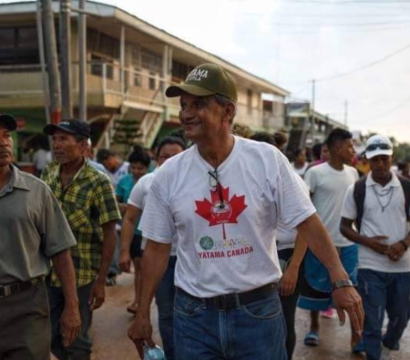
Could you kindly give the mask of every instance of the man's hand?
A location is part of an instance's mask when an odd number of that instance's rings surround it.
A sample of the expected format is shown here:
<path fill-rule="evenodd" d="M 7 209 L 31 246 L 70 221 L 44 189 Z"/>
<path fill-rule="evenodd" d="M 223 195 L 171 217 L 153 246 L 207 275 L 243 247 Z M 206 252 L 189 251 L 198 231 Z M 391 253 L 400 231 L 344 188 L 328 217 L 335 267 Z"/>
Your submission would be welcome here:
<path fill-rule="evenodd" d="M 385 236 L 375 236 L 373 237 L 369 237 L 366 241 L 364 245 L 370 248 L 376 252 L 383 255 L 387 255 L 389 248 L 390 247 L 383 242 L 389 238 Z"/>
<path fill-rule="evenodd" d="M 293 266 L 289 266 L 285 271 L 283 276 L 280 282 L 280 295 L 283 296 L 289 296 L 293 294 L 295 290 L 298 278 L 298 273 L 299 269 L 298 268 Z"/>
<path fill-rule="evenodd" d="M 402 243 L 401 242 L 397 242 L 390 246 L 387 254 L 390 260 L 395 262 L 399 261 L 405 252 L 406 250 Z"/>
<path fill-rule="evenodd" d="M 131 266 L 131 258 L 129 252 L 130 251 L 121 251 L 120 253 L 119 266 L 121 270 L 122 271 L 128 273 L 130 272 Z"/>
<path fill-rule="evenodd" d="M 142 359 L 144 355 L 143 352 L 144 341 L 151 347 L 156 346 L 152 339 L 152 332 L 153 332 L 149 314 L 142 314 L 139 312 L 137 312 L 135 319 L 132 324 L 128 331 L 128 336 L 134 343 L 136 347 L 141 358 Z"/>
<path fill-rule="evenodd" d="M 105 278 L 101 281 L 97 280 L 94 284 L 91 291 L 88 303 L 91 311 L 95 310 L 101 307 L 104 302 L 105 298 L 105 282 L 104 284 Z"/>
<path fill-rule="evenodd" d="M 72 344 L 73 341 L 77 338 L 80 333 L 81 329 L 81 320 L 79 311 L 78 306 L 71 307 L 65 306 L 60 319 L 62 338 L 63 336 L 63 346 L 67 347 Z"/>
<path fill-rule="evenodd" d="M 333 291 L 333 299 L 339 318 L 341 327 L 346 321 L 344 310 L 348 313 L 353 330 L 353 345 L 357 344 L 361 338 L 362 334 L 364 318 L 364 310 L 362 304 L 362 300 L 360 296 L 357 292 L 354 287 L 343 287 Z"/>

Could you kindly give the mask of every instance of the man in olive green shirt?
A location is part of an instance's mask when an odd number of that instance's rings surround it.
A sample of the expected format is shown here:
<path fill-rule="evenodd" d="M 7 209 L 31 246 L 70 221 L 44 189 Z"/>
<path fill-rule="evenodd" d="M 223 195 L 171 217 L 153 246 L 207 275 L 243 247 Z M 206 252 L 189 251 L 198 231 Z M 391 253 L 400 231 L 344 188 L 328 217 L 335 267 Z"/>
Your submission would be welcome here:
<path fill-rule="evenodd" d="M 62 333 L 65 347 L 70 345 L 78 334 L 81 327 L 75 283 L 74 269 L 69 250 L 76 242 L 62 211 L 50 189 L 40 180 L 29 174 L 22 172 L 13 165 L 13 142 L 11 134 L 16 128 L 16 120 L 8 115 L 0 115 L 0 289 L 0 359 L 19 359 L 48 360 L 50 356 L 50 324 L 47 294 L 43 278 L 50 272 L 50 257 L 63 288 L 65 304 L 61 322 Z"/>

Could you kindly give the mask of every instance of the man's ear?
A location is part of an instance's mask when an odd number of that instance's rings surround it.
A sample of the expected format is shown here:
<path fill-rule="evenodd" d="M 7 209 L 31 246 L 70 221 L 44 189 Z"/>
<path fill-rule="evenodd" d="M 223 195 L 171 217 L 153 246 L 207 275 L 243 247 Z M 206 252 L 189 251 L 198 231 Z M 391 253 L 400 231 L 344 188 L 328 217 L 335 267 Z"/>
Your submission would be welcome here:
<path fill-rule="evenodd" d="M 235 117 L 236 109 L 235 105 L 232 103 L 228 103 L 225 108 L 224 111 L 224 121 L 227 120 L 232 126 L 234 117 Z"/>

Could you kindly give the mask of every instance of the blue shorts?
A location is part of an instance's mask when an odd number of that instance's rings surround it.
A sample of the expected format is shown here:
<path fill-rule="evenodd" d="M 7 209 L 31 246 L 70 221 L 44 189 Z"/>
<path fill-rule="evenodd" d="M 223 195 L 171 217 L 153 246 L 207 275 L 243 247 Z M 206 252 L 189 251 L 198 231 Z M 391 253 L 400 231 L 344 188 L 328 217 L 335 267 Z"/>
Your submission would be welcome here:
<path fill-rule="evenodd" d="M 302 281 L 300 295 L 298 303 L 298 307 L 308 310 L 315 311 L 324 311 L 328 309 L 332 306 L 332 286 L 330 277 L 327 270 L 312 252 L 308 250 L 305 257 L 304 264 L 305 275 Z M 352 245 L 350 246 L 337 248 L 342 263 L 345 270 L 348 274 L 350 279 L 356 287 L 357 283 L 358 253 L 358 245 Z"/>

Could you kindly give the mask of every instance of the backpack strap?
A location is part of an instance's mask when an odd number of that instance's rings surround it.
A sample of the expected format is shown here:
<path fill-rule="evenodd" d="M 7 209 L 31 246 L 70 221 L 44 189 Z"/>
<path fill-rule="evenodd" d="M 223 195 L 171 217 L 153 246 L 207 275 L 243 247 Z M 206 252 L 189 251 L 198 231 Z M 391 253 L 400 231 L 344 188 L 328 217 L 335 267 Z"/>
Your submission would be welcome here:
<path fill-rule="evenodd" d="M 405 199 L 405 213 L 408 220 L 410 220 L 410 182 L 408 179 L 398 175 L 399 176 L 397 176 L 400 182 L 404 193 Z"/>
<path fill-rule="evenodd" d="M 367 177 L 363 177 L 357 181 L 356 182 L 354 186 L 354 193 L 353 193 L 355 204 L 356 204 L 357 212 L 356 224 L 358 232 L 360 233 L 361 223 L 361 222 L 363 215 L 364 209 L 364 205 L 366 190 L 366 181 Z"/>

